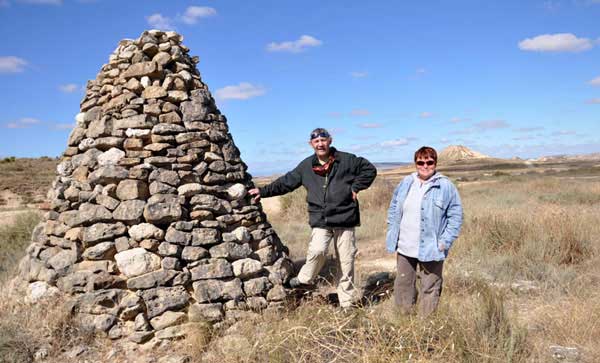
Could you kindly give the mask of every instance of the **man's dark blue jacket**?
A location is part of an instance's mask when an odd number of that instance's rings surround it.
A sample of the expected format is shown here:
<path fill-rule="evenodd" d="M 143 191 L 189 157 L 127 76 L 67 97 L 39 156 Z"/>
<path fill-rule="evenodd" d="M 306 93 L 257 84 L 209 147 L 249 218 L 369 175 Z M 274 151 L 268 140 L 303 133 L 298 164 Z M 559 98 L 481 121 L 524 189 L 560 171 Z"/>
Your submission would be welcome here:
<path fill-rule="evenodd" d="M 375 179 L 377 172 L 375 167 L 367 160 L 353 154 L 339 151 L 332 147 L 330 151 L 335 159 L 332 168 L 326 176 L 320 176 L 313 171 L 311 167 L 320 165 L 317 156 L 313 154 L 299 163 L 297 167 L 266 186 L 260 188 L 260 197 L 270 197 L 285 194 L 294 190 L 301 185 L 306 188 L 309 217 L 309 223 L 311 227 L 354 227 L 360 224 L 360 217 L 358 201 L 354 201 L 352 197 L 352 191 L 358 192 L 369 187 Z"/>

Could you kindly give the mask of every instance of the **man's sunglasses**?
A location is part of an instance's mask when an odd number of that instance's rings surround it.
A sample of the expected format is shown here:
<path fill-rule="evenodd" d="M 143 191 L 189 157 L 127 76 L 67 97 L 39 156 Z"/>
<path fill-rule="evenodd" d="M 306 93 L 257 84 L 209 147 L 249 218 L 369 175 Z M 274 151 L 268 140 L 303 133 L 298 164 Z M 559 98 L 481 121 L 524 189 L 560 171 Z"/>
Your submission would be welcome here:
<path fill-rule="evenodd" d="M 421 161 L 420 159 L 420 161 L 416 161 L 416 165 L 420 166 L 424 166 L 425 164 L 429 166 L 436 164 L 434 160 Z"/>
<path fill-rule="evenodd" d="M 312 140 L 316 138 L 322 137 L 323 138 L 329 138 L 330 136 L 330 134 L 326 132 L 315 132 L 310 135 L 310 139 Z"/>

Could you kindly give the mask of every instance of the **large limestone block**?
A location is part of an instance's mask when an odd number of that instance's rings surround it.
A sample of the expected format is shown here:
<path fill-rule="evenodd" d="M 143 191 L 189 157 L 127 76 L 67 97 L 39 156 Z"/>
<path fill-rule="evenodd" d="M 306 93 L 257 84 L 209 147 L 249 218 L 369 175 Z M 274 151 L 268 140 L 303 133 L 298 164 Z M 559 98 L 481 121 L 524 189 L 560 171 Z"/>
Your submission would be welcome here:
<path fill-rule="evenodd" d="M 145 274 L 157 270 L 161 267 L 161 260 L 159 256 L 150 252 L 149 252 L 142 248 L 135 248 L 118 253 L 114 256 L 119 270 L 127 277 L 133 277 Z"/>
<path fill-rule="evenodd" d="M 177 286 L 175 287 L 161 287 L 145 290 L 138 291 L 138 294 L 141 296 L 145 303 L 147 308 L 147 316 L 150 320 L 168 310 L 179 310 L 187 305 L 189 298 L 188 293 L 183 286 Z"/>
<path fill-rule="evenodd" d="M 135 225 L 129 228 L 129 234 L 131 238 L 138 242 L 147 239 L 151 239 L 162 240 L 165 234 L 163 230 L 149 223 L 140 223 L 142 224 Z"/>
<path fill-rule="evenodd" d="M 249 258 L 245 258 L 232 262 L 233 271 L 235 276 L 244 279 L 254 276 L 258 274 L 263 270 L 263 266 L 260 261 Z"/>
<path fill-rule="evenodd" d="M 191 269 L 191 277 L 193 281 L 203 279 L 215 279 L 233 277 L 233 272 L 231 264 L 224 259 L 217 258 L 215 259 L 201 260 L 199 265 Z"/>
<path fill-rule="evenodd" d="M 179 199 L 173 195 L 162 195 L 158 194 L 151 197 L 145 207 L 144 212 L 144 217 L 147 222 L 158 224 L 167 224 L 178 220 L 182 217 L 183 211 L 181 207 Z"/>
<path fill-rule="evenodd" d="M 122 181 L 118 184 L 116 192 L 117 196 L 121 201 L 137 199 L 146 199 L 149 195 L 148 184 L 140 180 L 134 180 L 128 179 Z"/>
<path fill-rule="evenodd" d="M 82 236 L 82 241 L 85 246 L 90 246 L 96 243 L 103 241 L 114 239 L 125 234 L 127 230 L 124 224 L 120 223 L 98 223 L 84 229 Z"/>

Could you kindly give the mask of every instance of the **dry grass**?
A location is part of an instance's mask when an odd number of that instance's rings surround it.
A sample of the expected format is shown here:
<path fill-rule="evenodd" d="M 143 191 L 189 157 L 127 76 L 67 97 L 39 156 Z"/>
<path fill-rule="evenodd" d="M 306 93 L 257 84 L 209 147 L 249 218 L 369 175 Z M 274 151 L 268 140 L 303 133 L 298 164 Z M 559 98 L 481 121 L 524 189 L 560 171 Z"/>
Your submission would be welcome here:
<path fill-rule="evenodd" d="M 53 158 L 44 157 L 36 159 L 26 158 L 17 158 L 11 161 L 4 162 L 0 163 L 0 190 L 9 190 L 23 198 L 24 203 L 40 202 L 44 200 L 46 193 L 55 177 L 58 160 Z M 0 201 L 1 206 L 3 201 Z"/>
<path fill-rule="evenodd" d="M 7 278 L 14 274 L 14 270 L 30 242 L 33 229 L 38 222 L 40 218 L 38 214 L 31 212 L 17 216 L 13 224 L 6 226 L 0 226 L 0 283 L 4 283 Z"/>

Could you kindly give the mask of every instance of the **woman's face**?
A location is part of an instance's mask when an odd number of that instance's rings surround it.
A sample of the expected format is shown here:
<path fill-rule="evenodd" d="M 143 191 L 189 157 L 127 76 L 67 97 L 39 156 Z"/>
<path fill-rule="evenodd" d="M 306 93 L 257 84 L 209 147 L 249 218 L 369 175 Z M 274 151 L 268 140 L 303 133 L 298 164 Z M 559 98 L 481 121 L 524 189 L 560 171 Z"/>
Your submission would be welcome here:
<path fill-rule="evenodd" d="M 418 157 L 415 163 L 416 168 L 418 176 L 422 180 L 427 180 L 435 173 L 436 167 L 436 163 L 431 157 L 427 156 L 425 157 Z"/>

